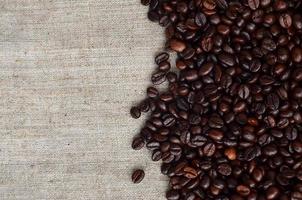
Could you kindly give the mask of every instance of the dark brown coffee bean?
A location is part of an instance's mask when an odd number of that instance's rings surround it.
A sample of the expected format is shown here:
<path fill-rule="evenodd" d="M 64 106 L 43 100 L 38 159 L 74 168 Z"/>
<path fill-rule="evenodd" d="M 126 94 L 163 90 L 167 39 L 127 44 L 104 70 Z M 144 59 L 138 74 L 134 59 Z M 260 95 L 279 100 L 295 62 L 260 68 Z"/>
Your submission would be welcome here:
<path fill-rule="evenodd" d="M 248 86 L 246 85 L 240 85 L 239 90 L 238 88 L 238 93 L 239 97 L 243 99 L 247 99 L 248 98 L 250 94 L 250 90 Z"/>
<path fill-rule="evenodd" d="M 141 112 L 139 108 L 137 107 L 132 107 L 130 111 L 130 113 L 132 117 L 132 118 L 137 119 L 141 116 Z"/>
<path fill-rule="evenodd" d="M 266 106 L 271 109 L 273 110 L 277 110 L 279 108 L 280 102 L 278 95 L 274 94 L 276 93 L 272 93 L 268 95 L 266 99 Z"/>
<path fill-rule="evenodd" d="M 201 44 L 202 49 L 206 52 L 210 52 L 212 49 L 214 44 L 213 43 L 213 39 L 210 37 L 206 37 L 202 39 Z"/>
<path fill-rule="evenodd" d="M 141 137 L 136 137 L 135 139 L 134 137 L 132 144 L 132 148 L 135 150 L 139 150 L 143 148 L 145 144 L 145 142 L 143 138 Z"/>
<path fill-rule="evenodd" d="M 228 4 L 226 0 L 215 0 L 216 4 L 219 8 L 224 9 L 224 10 L 228 8 Z"/>
<path fill-rule="evenodd" d="M 175 51 L 177 52 L 181 52 L 186 48 L 186 44 L 182 41 L 176 39 L 172 39 L 171 41 L 170 39 L 170 48 Z"/>
<path fill-rule="evenodd" d="M 293 61 L 297 63 L 301 63 L 302 61 L 302 48 L 296 47 L 295 46 L 292 50 L 292 53 L 291 53 Z"/>
<path fill-rule="evenodd" d="M 218 141 L 222 140 L 223 136 L 223 132 L 219 130 L 215 129 L 213 129 L 209 131 L 208 136 L 212 139 L 216 141 Z"/>
<path fill-rule="evenodd" d="M 205 156 L 209 157 L 213 156 L 216 150 L 216 148 L 215 144 L 211 143 L 209 143 L 205 145 L 203 149 L 203 152 Z"/>
<path fill-rule="evenodd" d="M 147 87 L 147 93 L 148 97 L 153 98 L 157 97 L 159 93 L 157 89 L 153 87 L 149 87 L 148 89 Z"/>
<path fill-rule="evenodd" d="M 210 62 L 207 62 L 209 63 L 205 63 L 204 66 L 203 64 L 199 70 L 199 75 L 201 76 L 205 76 L 209 74 L 212 70 L 214 68 L 214 64 Z"/>
<path fill-rule="evenodd" d="M 169 190 L 166 194 L 166 198 L 169 200 L 179 200 L 180 198 L 180 194 L 176 191 L 178 190 Z"/>
<path fill-rule="evenodd" d="M 257 168 L 253 170 L 252 175 L 255 181 L 259 182 L 263 179 L 264 175 L 264 171 L 258 168 Z"/>
<path fill-rule="evenodd" d="M 145 6 L 149 5 L 150 4 L 150 0 L 141 0 L 141 4 Z"/>
<path fill-rule="evenodd" d="M 218 129 L 223 127 L 224 123 L 222 118 L 218 115 L 215 114 L 211 116 L 209 120 L 209 126 L 213 128 L 218 128 Z"/>
<path fill-rule="evenodd" d="M 218 55 L 218 59 L 219 59 L 221 63 L 227 66 L 233 66 L 235 65 L 235 61 L 232 55 L 224 53 L 221 53 L 223 54 Z"/>
<path fill-rule="evenodd" d="M 266 192 L 266 198 L 270 200 L 272 199 L 276 199 L 278 197 L 279 193 L 279 189 L 276 187 L 272 186 L 271 188 L 270 186 Z"/>
<path fill-rule="evenodd" d="M 210 10 L 214 10 L 216 7 L 216 2 L 212 0 L 204 0 L 202 3 L 205 9 Z"/>
<path fill-rule="evenodd" d="M 151 80 L 154 85 L 158 85 L 162 83 L 166 80 L 166 72 L 162 71 L 156 71 L 156 72 L 152 74 Z"/>
<path fill-rule="evenodd" d="M 197 26 L 202 27 L 205 25 L 206 25 L 207 19 L 205 15 L 202 13 L 200 12 L 196 14 L 195 17 L 195 22 Z"/>
<path fill-rule="evenodd" d="M 136 184 L 141 182 L 144 178 L 145 174 L 143 170 L 139 169 L 138 169 L 134 171 L 132 175 L 132 182 Z"/>
<path fill-rule="evenodd" d="M 204 136 L 198 135 L 193 135 L 190 140 L 192 145 L 197 146 L 195 147 L 200 147 L 204 145 L 207 141 L 207 140 Z"/>
<path fill-rule="evenodd" d="M 203 189 L 205 189 L 209 188 L 209 187 L 211 183 L 210 177 L 208 175 L 204 175 L 206 176 L 203 176 L 201 180 L 200 185 Z"/>
<path fill-rule="evenodd" d="M 287 29 L 287 28 L 291 27 L 292 23 L 292 19 L 290 15 L 286 13 L 287 14 L 281 14 L 279 18 L 279 22 L 282 27 Z"/>
<path fill-rule="evenodd" d="M 159 63 L 158 68 L 160 71 L 169 71 L 171 67 L 170 63 L 166 61 L 162 61 L 164 62 Z"/>
<path fill-rule="evenodd" d="M 227 176 L 231 175 L 232 170 L 230 165 L 226 164 L 220 164 L 217 169 L 217 171 L 221 174 L 225 176 Z"/>
<path fill-rule="evenodd" d="M 242 196 L 248 196 L 250 193 L 250 188 L 244 185 L 238 185 L 236 188 L 236 190 L 238 193 L 239 194 Z"/>
<path fill-rule="evenodd" d="M 188 166 L 183 168 L 184 174 L 184 176 L 190 179 L 192 179 L 196 178 L 198 174 L 197 170 L 196 170 L 193 168 Z"/>
<path fill-rule="evenodd" d="M 249 6 L 252 10 L 256 10 L 259 6 L 260 5 L 260 1 L 258 0 L 248 0 L 248 4 Z"/>

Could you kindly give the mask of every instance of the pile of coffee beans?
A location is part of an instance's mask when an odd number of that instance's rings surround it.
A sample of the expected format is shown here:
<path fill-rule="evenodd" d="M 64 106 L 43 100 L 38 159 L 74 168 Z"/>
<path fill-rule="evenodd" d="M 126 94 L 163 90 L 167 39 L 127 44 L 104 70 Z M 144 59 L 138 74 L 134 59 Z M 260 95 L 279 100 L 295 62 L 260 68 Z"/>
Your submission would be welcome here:
<path fill-rule="evenodd" d="M 131 116 L 138 119 L 142 114 L 149 112 L 148 119 L 141 131 L 134 139 L 132 145 L 133 149 L 138 150 L 146 146 L 152 153 L 151 160 L 162 162 L 161 172 L 169 178 L 169 187 L 165 197 L 170 200 L 289 200 L 302 200 L 302 0 L 140 0 L 143 5 L 149 6 L 148 17 L 152 22 L 157 22 L 165 28 L 166 42 L 165 51 L 156 56 L 155 61 L 157 68 L 151 78 L 153 85 L 147 89 L 147 98 L 131 109 Z M 133 181 L 139 183 L 145 174 L 140 171 L 134 174 Z M 160 92 L 156 86 L 166 81 L 169 87 Z M 170 62 L 170 53 L 177 53 L 176 61 Z"/>

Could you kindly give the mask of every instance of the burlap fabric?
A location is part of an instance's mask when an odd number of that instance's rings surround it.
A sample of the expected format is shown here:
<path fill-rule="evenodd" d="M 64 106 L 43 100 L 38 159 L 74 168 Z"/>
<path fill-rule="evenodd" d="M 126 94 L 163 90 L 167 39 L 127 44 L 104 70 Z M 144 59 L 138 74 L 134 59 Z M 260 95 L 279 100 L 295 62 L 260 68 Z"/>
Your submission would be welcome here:
<path fill-rule="evenodd" d="M 144 96 L 144 91 L 149 82 L 150 74 L 154 68 L 153 57 L 163 44 L 163 31 L 159 26 L 148 21 L 146 17 L 147 8 L 140 5 L 139 0 L 0 0 L 0 142 L 0 200 L 22 199 L 27 200 L 49 199 L 126 200 L 158 200 L 163 199 L 167 183 L 165 177 L 161 176 L 158 163 L 151 162 L 147 151 L 134 151 L 130 147 L 132 137 L 137 133 L 143 121 L 129 118 L 129 107 Z M 146 177 L 141 184 L 135 185 L 130 182 L 131 170 L 136 167 L 142 167 L 146 172 Z"/>

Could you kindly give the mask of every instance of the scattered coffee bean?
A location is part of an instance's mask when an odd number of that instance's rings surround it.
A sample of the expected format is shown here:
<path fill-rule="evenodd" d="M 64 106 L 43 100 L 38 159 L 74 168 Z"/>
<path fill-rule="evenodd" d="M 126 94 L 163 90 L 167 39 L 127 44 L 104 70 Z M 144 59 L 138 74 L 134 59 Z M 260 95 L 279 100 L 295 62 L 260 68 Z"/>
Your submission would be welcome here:
<path fill-rule="evenodd" d="M 138 169 L 134 171 L 132 175 L 132 182 L 136 184 L 141 182 L 144 178 L 145 174 L 143 170 L 139 169 Z"/>

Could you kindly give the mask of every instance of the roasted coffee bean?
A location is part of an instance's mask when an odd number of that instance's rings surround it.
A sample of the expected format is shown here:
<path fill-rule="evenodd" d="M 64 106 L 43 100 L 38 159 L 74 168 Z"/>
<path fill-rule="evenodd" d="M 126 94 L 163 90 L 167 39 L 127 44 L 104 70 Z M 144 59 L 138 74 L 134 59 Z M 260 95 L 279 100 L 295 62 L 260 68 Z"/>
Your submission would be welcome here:
<path fill-rule="evenodd" d="M 172 39 L 171 41 L 170 39 L 170 48 L 175 51 L 177 52 L 181 52 L 186 48 L 186 44 L 182 41 L 176 39 Z"/>
<path fill-rule="evenodd" d="M 139 108 L 137 107 L 132 107 L 130 111 L 130 113 L 132 117 L 132 118 L 137 119 L 141 116 L 141 112 Z"/>
<path fill-rule="evenodd" d="M 169 58 L 169 54 L 165 52 L 163 52 L 159 54 L 155 57 L 155 63 L 158 65 L 163 62 L 168 60 Z"/>
<path fill-rule="evenodd" d="M 256 10 L 259 6 L 260 5 L 260 1 L 258 0 L 248 0 L 248 4 L 249 6 L 252 10 Z"/>
<path fill-rule="evenodd" d="M 180 193 L 179 195 L 178 191 L 174 190 L 169 190 L 166 194 L 166 198 L 169 200 L 179 200 L 180 198 Z"/>
<path fill-rule="evenodd" d="M 213 156 L 216 150 L 216 148 L 215 144 L 211 143 L 209 143 L 205 145 L 203 149 L 203 152 L 205 156 L 209 157 Z"/>
<path fill-rule="evenodd" d="M 132 175 L 132 182 L 136 184 L 141 182 L 144 178 L 145 174 L 143 170 L 139 169 L 138 169 L 134 171 Z"/>
<path fill-rule="evenodd" d="M 132 148 L 135 150 L 139 150 L 143 148 L 145 144 L 145 142 L 143 138 L 141 137 L 136 137 L 135 139 L 134 137 L 132 144 Z"/>
<path fill-rule="evenodd" d="M 224 123 L 222 118 L 218 115 L 215 114 L 211 116 L 209 120 L 209 126 L 213 128 L 218 128 L 218 129 L 223 127 Z"/>
<path fill-rule="evenodd" d="M 236 188 L 236 190 L 238 193 L 239 194 L 242 196 L 248 196 L 250 193 L 250 188 L 244 185 L 238 185 Z"/>
<path fill-rule="evenodd" d="M 199 75 L 201 76 L 205 76 L 209 74 L 212 70 L 214 68 L 214 64 L 210 62 L 203 64 L 200 69 L 199 71 Z"/>
<path fill-rule="evenodd" d="M 217 169 L 217 171 L 221 174 L 225 176 L 227 176 L 231 175 L 232 170 L 230 165 L 226 164 L 220 164 Z"/>
<path fill-rule="evenodd" d="M 279 16 L 279 21 L 280 25 L 284 28 L 287 28 L 291 27 L 292 23 L 292 19 L 290 15 L 286 13 L 285 14 L 281 14 L 280 18 Z"/>
<path fill-rule="evenodd" d="M 243 99 L 247 99 L 248 98 L 250 94 L 250 90 L 248 86 L 246 85 L 240 85 L 239 90 L 238 88 L 238 93 L 239 97 Z"/>

